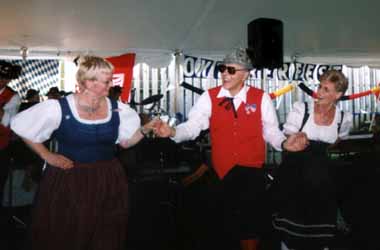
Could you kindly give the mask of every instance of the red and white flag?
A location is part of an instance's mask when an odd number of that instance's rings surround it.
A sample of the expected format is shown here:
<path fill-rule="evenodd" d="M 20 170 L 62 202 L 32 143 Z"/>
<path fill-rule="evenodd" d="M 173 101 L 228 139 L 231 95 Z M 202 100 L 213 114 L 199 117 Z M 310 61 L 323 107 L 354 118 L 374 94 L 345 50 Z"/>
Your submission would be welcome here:
<path fill-rule="evenodd" d="M 122 102 L 128 102 L 128 99 L 130 94 L 132 82 L 133 73 L 133 69 L 135 61 L 135 56 L 137 56 L 133 53 L 129 53 L 123 55 L 112 57 L 107 58 L 107 60 L 111 62 L 114 65 L 113 83 L 114 86 L 118 85 L 122 87 L 122 91 L 121 98 Z"/>

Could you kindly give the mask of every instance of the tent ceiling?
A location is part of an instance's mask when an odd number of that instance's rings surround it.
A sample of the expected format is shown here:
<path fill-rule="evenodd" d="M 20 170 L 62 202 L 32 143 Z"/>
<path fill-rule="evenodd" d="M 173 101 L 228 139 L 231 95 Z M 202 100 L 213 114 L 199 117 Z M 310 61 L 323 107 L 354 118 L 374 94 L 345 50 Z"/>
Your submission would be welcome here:
<path fill-rule="evenodd" d="M 281 19 L 284 24 L 284 50 L 286 56 L 324 57 L 377 58 L 380 54 L 380 39 L 378 11 L 380 7 L 380 1 L 370 0 L 336 0 L 291 0 L 285 1 L 277 0 L 174 0 L 79 0 L 54 1 L 48 0 L 20 0 L 18 1 L 3 1 L 0 10 L 0 18 L 2 26 L 0 32 L 0 55 L 19 55 L 20 46 L 28 47 L 31 54 L 47 54 L 89 52 L 104 55 L 111 55 L 134 51 L 138 53 L 170 53 L 177 49 L 190 53 L 204 55 L 221 55 L 233 47 L 247 47 L 247 24 L 256 18 L 263 17 Z"/>

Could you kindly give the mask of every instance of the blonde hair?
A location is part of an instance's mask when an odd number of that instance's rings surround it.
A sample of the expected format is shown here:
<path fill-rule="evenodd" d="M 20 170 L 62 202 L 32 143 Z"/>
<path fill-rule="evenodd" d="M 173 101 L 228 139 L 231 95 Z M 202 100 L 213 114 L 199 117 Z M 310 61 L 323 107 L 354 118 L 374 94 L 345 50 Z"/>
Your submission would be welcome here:
<path fill-rule="evenodd" d="M 105 59 L 101 57 L 95 56 L 85 56 L 79 59 L 79 68 L 76 74 L 76 78 L 77 82 L 81 85 L 83 85 L 84 81 L 89 80 L 97 80 L 97 77 L 99 73 L 112 73 L 114 69 L 114 67 L 110 62 Z"/>

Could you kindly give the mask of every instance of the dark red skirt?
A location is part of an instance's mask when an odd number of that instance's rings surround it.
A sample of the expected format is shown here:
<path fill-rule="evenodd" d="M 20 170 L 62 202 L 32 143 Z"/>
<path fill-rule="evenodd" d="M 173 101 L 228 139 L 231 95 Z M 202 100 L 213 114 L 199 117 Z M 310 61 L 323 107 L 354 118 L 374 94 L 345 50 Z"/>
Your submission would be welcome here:
<path fill-rule="evenodd" d="M 127 217 L 127 182 L 124 170 L 118 160 L 114 159 L 110 161 L 98 162 L 94 164 L 77 164 L 71 170 L 64 170 L 51 166 L 46 169 L 40 185 L 32 215 L 32 219 L 26 249 L 53 250 L 117 250 L 125 248 Z"/>

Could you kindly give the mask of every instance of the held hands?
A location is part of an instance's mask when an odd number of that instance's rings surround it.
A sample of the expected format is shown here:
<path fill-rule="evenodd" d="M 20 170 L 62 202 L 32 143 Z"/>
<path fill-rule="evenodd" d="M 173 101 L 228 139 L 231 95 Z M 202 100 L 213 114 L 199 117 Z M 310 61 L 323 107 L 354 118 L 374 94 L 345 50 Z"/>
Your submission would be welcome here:
<path fill-rule="evenodd" d="M 151 132 L 151 131 L 155 131 L 155 128 L 160 125 L 157 124 L 161 121 L 157 118 L 155 118 L 153 119 L 148 122 L 143 126 L 142 125 L 141 132 L 141 133 L 145 136 Z"/>
<path fill-rule="evenodd" d="M 283 148 L 287 151 L 291 152 L 295 152 L 304 150 L 309 144 L 309 142 L 307 136 L 304 132 L 299 132 L 294 134 L 293 134 L 288 137 L 283 144 Z"/>
<path fill-rule="evenodd" d="M 175 132 L 176 132 L 174 128 L 170 127 L 169 124 L 161 120 L 159 120 L 155 125 L 154 129 L 153 130 L 155 135 L 158 137 L 164 138 L 171 137 L 175 136 Z"/>

